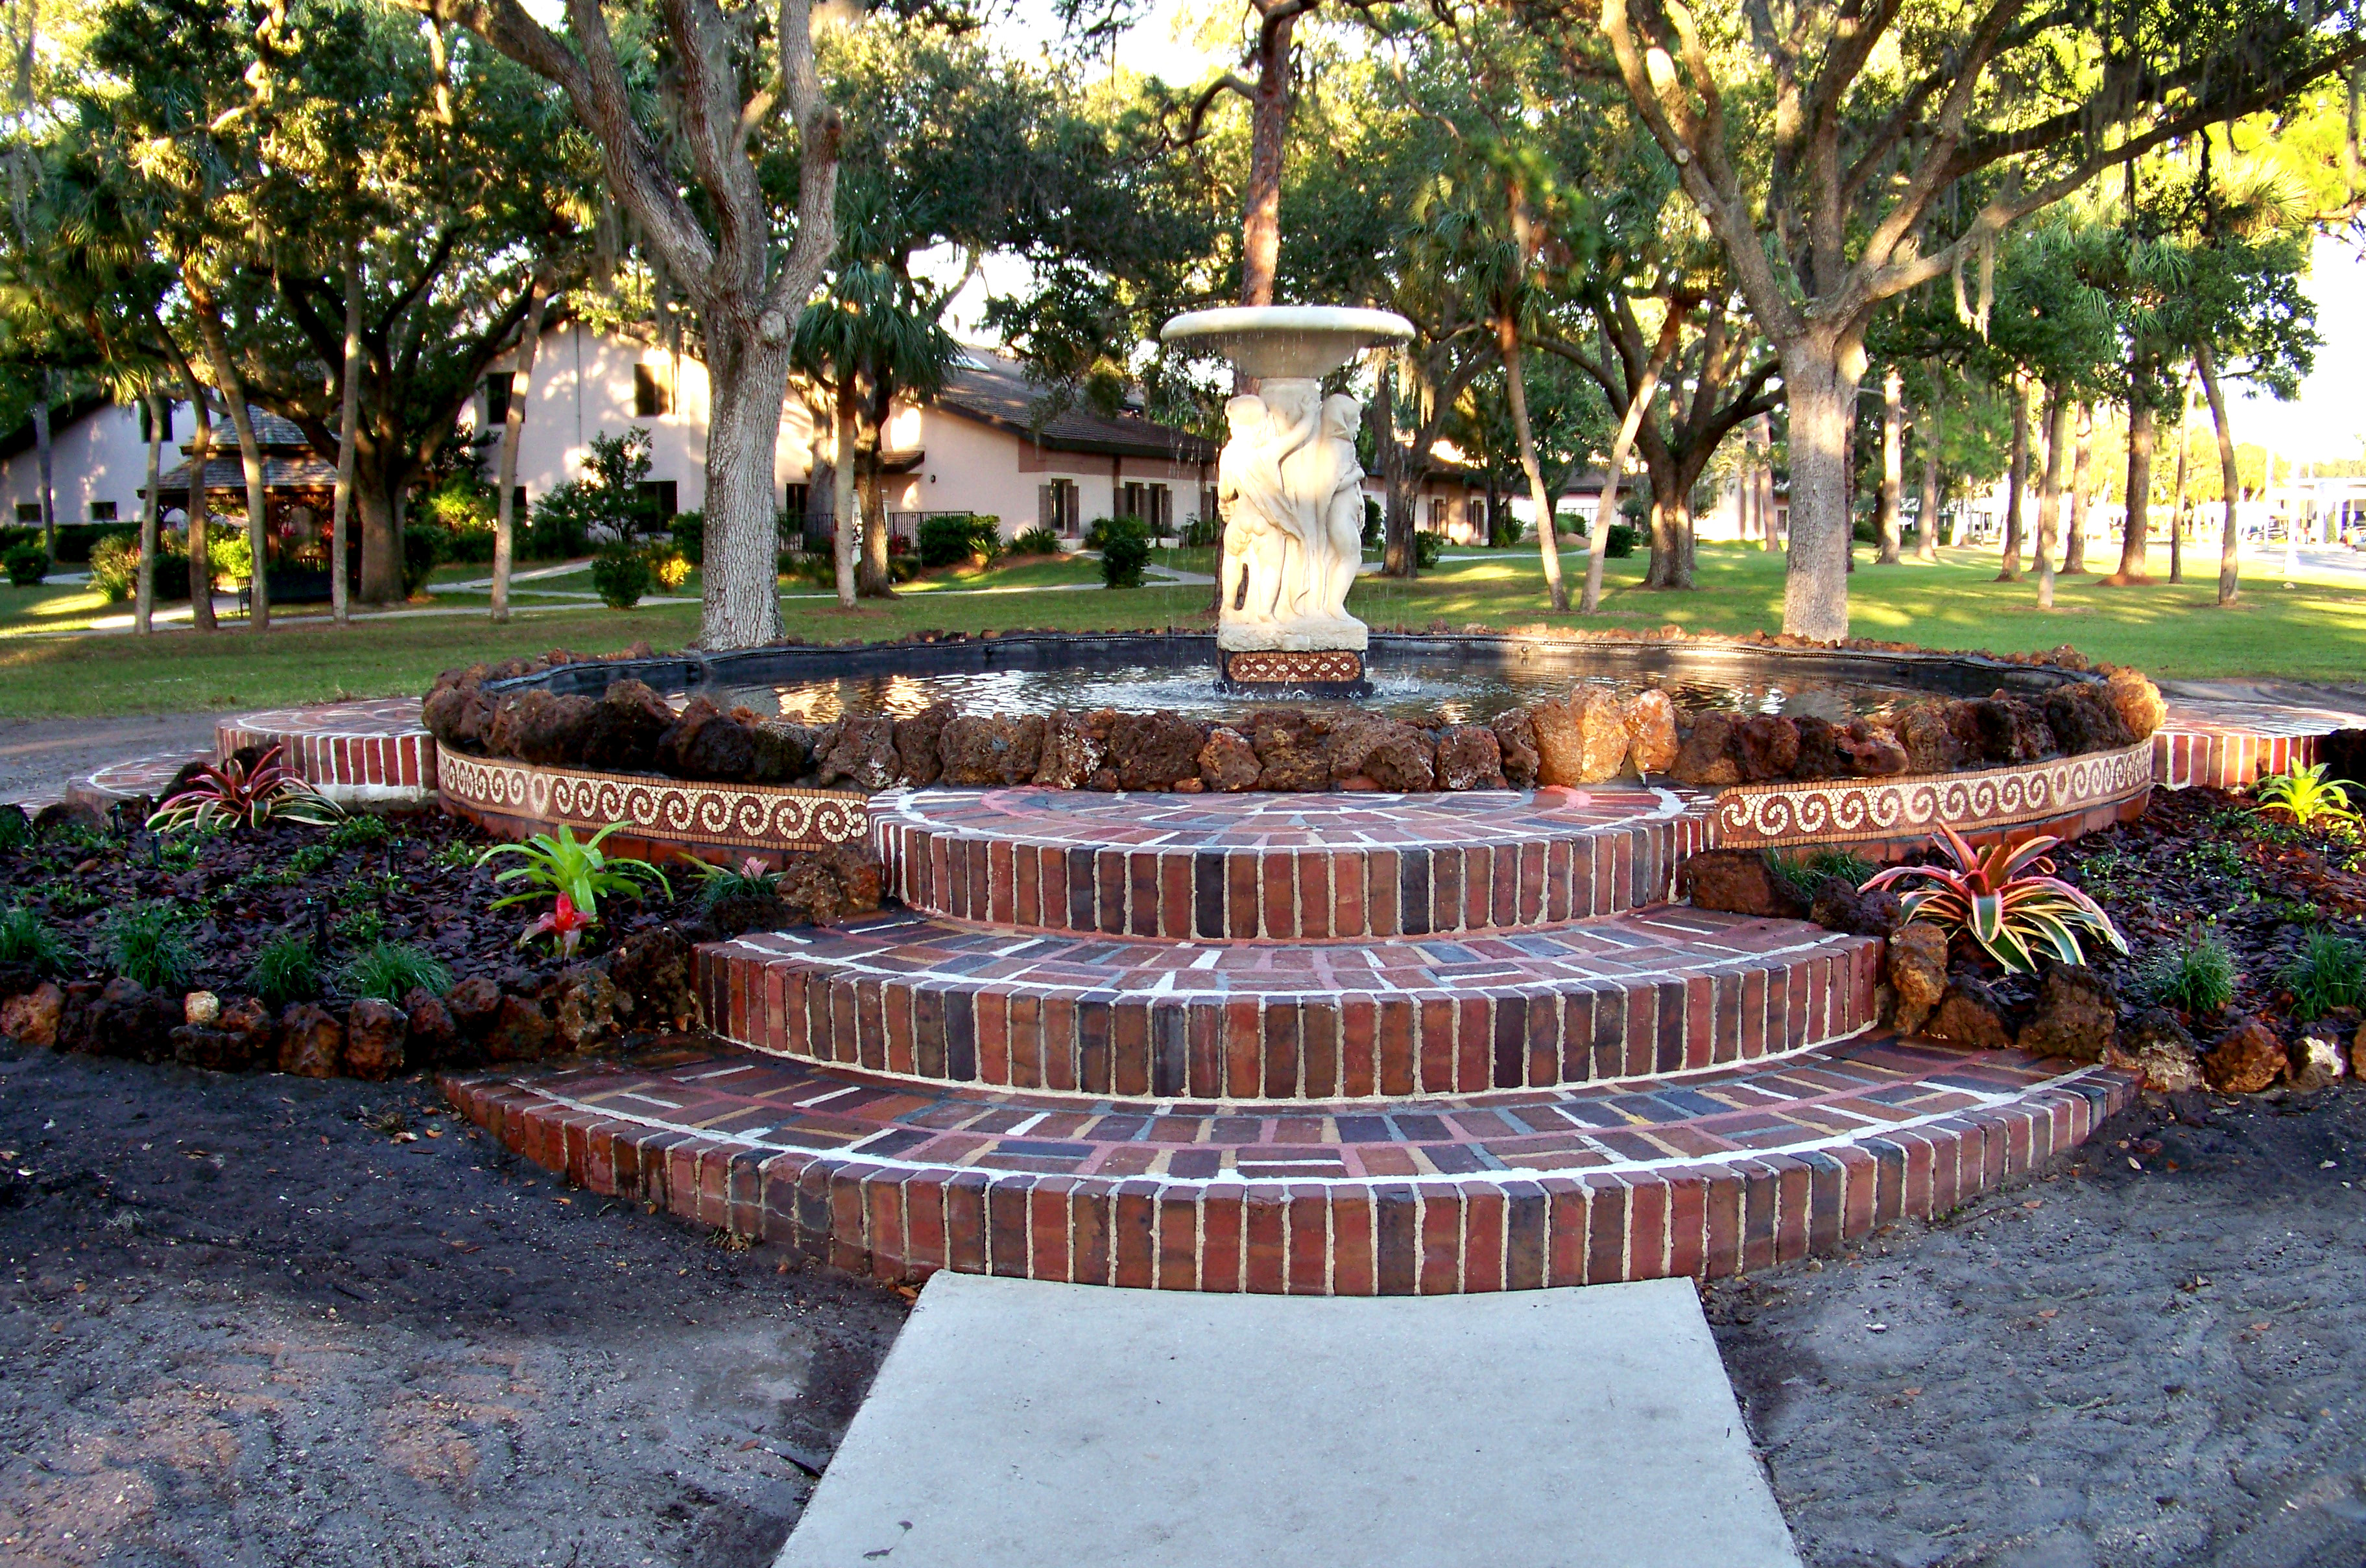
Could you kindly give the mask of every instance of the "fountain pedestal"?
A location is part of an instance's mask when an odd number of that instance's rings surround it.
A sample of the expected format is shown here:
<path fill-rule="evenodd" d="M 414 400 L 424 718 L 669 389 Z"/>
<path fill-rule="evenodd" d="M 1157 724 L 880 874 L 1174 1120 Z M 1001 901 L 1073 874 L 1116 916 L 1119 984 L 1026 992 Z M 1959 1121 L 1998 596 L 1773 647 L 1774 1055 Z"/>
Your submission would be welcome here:
<path fill-rule="evenodd" d="M 1410 337 L 1410 323 L 1389 312 L 1314 307 L 1212 310 L 1177 317 L 1162 332 L 1164 341 L 1207 344 L 1223 353 L 1257 389 L 1229 400 L 1225 412 L 1230 434 L 1218 463 L 1218 497 L 1224 526 L 1219 563 L 1219 684 L 1228 694 L 1339 698 L 1370 694 L 1365 662 L 1369 629 L 1344 607 L 1361 562 L 1364 498 L 1356 443 L 1363 405 L 1347 394 L 1323 395 L 1321 378 L 1365 348 Z"/>

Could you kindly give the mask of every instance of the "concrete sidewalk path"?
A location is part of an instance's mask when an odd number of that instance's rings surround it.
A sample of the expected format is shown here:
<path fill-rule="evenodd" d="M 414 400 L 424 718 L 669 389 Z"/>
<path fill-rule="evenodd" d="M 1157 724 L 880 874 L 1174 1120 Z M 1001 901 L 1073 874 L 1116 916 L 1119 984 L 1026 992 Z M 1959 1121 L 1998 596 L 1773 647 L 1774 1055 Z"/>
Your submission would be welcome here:
<path fill-rule="evenodd" d="M 1487 1295 L 1364 1299 L 1199 1294 L 1061 1285 L 941 1272 L 932 1277 L 775 1568 L 1797 1568 L 1787 1529 L 1763 1480 L 1690 1280 Z"/>

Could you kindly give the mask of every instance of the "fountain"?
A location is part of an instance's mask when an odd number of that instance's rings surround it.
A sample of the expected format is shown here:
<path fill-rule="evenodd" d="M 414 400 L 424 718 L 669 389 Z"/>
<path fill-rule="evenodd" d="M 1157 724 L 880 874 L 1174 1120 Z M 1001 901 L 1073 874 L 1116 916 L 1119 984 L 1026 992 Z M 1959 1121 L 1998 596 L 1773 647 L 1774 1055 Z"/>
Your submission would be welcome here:
<path fill-rule="evenodd" d="M 1367 348 L 1410 339 L 1412 325 L 1395 313 L 1373 310 L 1304 306 L 1219 309 L 1182 314 L 1165 324 L 1162 342 L 1213 348 L 1257 388 L 1229 400 L 1225 411 L 1229 434 L 1219 461 L 1218 491 L 1224 525 L 1219 565 L 1220 611 L 1217 637 L 1221 690 L 1248 695 L 1359 696 L 1371 692 L 1366 671 L 1369 629 L 1344 607 L 1360 563 L 1364 500 L 1355 438 L 1364 410 L 1352 395 L 1322 393 L 1321 379 Z"/>

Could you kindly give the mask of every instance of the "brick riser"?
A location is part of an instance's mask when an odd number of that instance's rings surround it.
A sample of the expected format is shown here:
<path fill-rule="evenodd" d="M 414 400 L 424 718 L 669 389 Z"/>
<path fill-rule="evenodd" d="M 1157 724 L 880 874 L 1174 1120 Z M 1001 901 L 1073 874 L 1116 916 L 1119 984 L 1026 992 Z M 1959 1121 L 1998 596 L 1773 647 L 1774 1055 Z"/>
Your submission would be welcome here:
<path fill-rule="evenodd" d="M 1830 1253 L 1898 1217 L 1932 1218 L 2071 1149 L 2135 1092 L 2126 1076 L 2092 1072 L 2034 1088 L 2011 1102 L 1809 1151 L 1606 1174 L 1334 1183 L 1120 1180 L 957 1168 L 901 1168 L 843 1156 L 773 1152 L 614 1119 L 501 1081 L 447 1080 L 455 1103 L 520 1155 L 594 1191 L 659 1205 L 694 1222 L 793 1247 L 816 1261 L 891 1280 L 916 1281 L 939 1269 L 1139 1288 L 1344 1295 L 1455 1293 L 1611 1282 L 1677 1275 L 1715 1278 Z"/>
<path fill-rule="evenodd" d="M 995 927 L 1188 940 L 1330 940 L 1515 929 L 1606 916 L 1673 898 L 1677 867 L 1705 844 L 1706 819 L 1688 816 L 1487 843 L 1204 848 L 1088 847 L 940 830 L 892 817 L 874 821 L 873 836 L 896 896 L 909 908 Z"/>
<path fill-rule="evenodd" d="M 699 977 L 709 1024 L 730 1040 L 768 1054 L 937 1082 L 1136 1099 L 1240 1101 L 1398 1099 L 1654 1077 L 1777 1056 L 1857 1033 L 1874 1024 L 1882 943 L 1793 922 L 1754 921 L 1682 909 L 1662 918 L 1715 928 L 1720 921 L 1785 948 L 1760 959 L 1725 950 L 1714 966 L 1695 962 L 1639 975 L 1431 985 L 1415 993 L 1282 990 L 1158 996 L 1138 974 L 1091 990 L 921 974 L 846 973 L 830 957 L 863 933 L 817 933 L 780 953 L 763 936 L 699 950 Z M 884 947 L 853 960 L 918 969 L 914 948 Z"/>

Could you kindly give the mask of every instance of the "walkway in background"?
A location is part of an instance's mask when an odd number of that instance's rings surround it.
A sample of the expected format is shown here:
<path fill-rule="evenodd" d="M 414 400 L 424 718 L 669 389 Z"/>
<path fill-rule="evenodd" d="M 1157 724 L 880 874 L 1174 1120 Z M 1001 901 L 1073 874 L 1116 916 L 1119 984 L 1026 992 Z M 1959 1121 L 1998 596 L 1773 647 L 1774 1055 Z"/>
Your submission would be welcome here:
<path fill-rule="evenodd" d="M 1758 1464 L 1690 1280 L 1442 1298 L 1234 1296 L 1049 1284 L 940 1272 L 930 1280 L 775 1568 L 1024 1568 L 1087 1563 L 1097 1568 L 1283 1564 L 1321 1568 L 1797 1568 L 1788 1532 Z"/>

